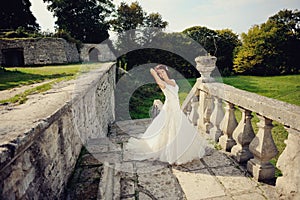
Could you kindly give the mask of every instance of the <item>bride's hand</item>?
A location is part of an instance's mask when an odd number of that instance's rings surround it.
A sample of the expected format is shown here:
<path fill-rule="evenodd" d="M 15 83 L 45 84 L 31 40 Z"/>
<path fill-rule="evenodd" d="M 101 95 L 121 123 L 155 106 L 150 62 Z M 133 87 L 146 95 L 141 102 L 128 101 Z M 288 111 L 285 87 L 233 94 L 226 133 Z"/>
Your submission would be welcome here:
<path fill-rule="evenodd" d="M 152 67 L 150 70 L 151 75 L 152 74 L 156 74 L 156 72 Z"/>

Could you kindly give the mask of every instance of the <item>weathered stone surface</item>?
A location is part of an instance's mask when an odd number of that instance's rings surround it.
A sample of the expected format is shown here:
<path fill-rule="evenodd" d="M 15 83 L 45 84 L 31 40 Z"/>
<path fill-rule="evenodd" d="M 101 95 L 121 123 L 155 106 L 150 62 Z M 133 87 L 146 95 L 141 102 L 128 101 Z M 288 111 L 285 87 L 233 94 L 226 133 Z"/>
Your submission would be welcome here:
<path fill-rule="evenodd" d="M 252 199 L 259 200 L 265 200 L 265 197 L 262 195 L 258 193 L 248 193 L 239 195 L 233 197 L 234 200 L 241 200 L 239 199 L 248 200 L 254 200 Z"/>
<path fill-rule="evenodd" d="M 169 168 L 164 168 L 154 171 L 150 171 L 147 173 L 138 173 L 138 180 L 139 190 L 142 192 L 150 194 L 157 199 L 172 199 L 177 200 L 175 199 L 181 200 L 183 197 L 183 195 L 179 185 L 177 181 Z"/>
<path fill-rule="evenodd" d="M 200 159 L 198 160 L 194 160 L 191 162 L 185 164 L 179 165 L 174 165 L 173 168 L 174 169 L 184 172 L 189 172 L 199 170 L 206 168 L 206 167 Z"/>
<path fill-rule="evenodd" d="M 207 169 L 202 169 L 204 170 L 199 170 L 191 172 L 183 172 L 179 170 L 173 170 L 173 172 L 177 178 L 182 188 L 185 195 L 188 200 L 192 199 L 196 200 L 197 199 L 204 199 L 208 198 L 221 196 L 225 196 L 225 193 L 223 188 L 213 176 L 209 173 Z"/>
<path fill-rule="evenodd" d="M 209 167 L 213 167 L 228 166 L 233 164 L 233 162 L 226 157 L 226 155 L 221 152 L 217 151 L 213 152 L 213 154 L 209 156 L 205 156 L 203 159 L 203 160 Z"/>
<path fill-rule="evenodd" d="M 251 191 L 255 191 L 257 186 L 257 184 L 249 178 L 244 176 L 243 172 L 234 166 L 230 166 L 226 167 L 222 167 L 218 168 L 212 170 L 216 176 L 221 182 L 222 184 L 230 194 L 234 194 L 242 192 Z"/>

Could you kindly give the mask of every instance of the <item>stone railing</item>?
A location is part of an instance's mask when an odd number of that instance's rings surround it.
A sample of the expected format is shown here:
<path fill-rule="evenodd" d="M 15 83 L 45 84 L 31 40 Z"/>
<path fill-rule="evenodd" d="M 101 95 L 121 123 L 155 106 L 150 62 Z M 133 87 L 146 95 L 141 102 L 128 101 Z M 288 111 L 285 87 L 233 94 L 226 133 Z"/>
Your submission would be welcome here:
<path fill-rule="evenodd" d="M 278 159 L 277 166 L 282 172 L 283 176 L 276 179 L 276 186 L 281 193 L 289 198 L 298 198 L 300 194 L 300 107 L 238 89 L 233 87 L 216 81 L 211 77 L 211 73 L 215 68 L 216 57 L 202 56 L 195 59 L 197 63 L 197 68 L 201 75 L 182 105 L 182 109 L 190 120 L 199 130 L 199 132 L 219 143 L 222 148 L 233 156 L 238 163 L 247 163 L 247 169 L 257 181 L 266 181 L 275 178 L 275 168 L 269 161 L 279 153 L 272 137 L 272 122 L 276 121 L 283 124 L 288 133 L 288 138 L 285 142 L 287 146 Z M 257 124 L 258 130 L 255 135 L 251 122 L 254 112 L 260 121 Z M 242 118 L 238 124 L 235 114 L 235 109 L 239 109 L 242 113 Z"/>
<path fill-rule="evenodd" d="M 108 124 L 114 121 L 114 95 L 116 72 L 116 66 L 112 63 L 102 63 L 100 67 L 82 75 L 76 81 L 72 80 L 68 82 L 61 83 L 43 94 L 32 95 L 26 103 L 15 107 L 9 110 L 1 110 L 0 121 L 0 199 L 65 199 L 64 195 L 68 180 L 72 173 L 81 149 L 82 145 L 92 138 L 106 137 L 108 130 Z"/>

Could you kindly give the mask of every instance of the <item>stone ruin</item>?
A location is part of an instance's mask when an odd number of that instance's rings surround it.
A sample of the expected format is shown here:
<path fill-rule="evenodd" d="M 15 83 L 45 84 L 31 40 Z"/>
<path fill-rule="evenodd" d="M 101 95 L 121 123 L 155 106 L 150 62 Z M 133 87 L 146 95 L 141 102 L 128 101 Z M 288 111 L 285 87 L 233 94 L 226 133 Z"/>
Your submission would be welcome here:
<path fill-rule="evenodd" d="M 27 38 L 21 39 L 0 39 L 0 62 L 1 66 L 9 67 L 20 66 L 43 65 L 59 64 L 63 64 L 85 62 L 103 62 L 114 61 L 115 57 L 111 50 L 107 44 L 83 44 L 81 49 L 78 50 L 75 43 L 71 43 L 62 38 Z"/>

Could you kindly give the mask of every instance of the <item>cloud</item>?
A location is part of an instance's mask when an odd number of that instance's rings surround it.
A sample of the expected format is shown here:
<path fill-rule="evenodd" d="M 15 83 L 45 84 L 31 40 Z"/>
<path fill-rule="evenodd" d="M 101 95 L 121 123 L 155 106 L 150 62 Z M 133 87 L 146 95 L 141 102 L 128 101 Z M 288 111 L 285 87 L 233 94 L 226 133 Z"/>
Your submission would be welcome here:
<path fill-rule="evenodd" d="M 30 8 L 30 9 L 37 20 L 37 23 L 41 26 L 42 30 L 43 31 L 47 31 L 54 32 L 55 18 L 53 17 L 53 13 L 47 10 L 47 4 L 45 3 L 41 0 L 30 0 L 30 1 L 32 5 Z"/>

